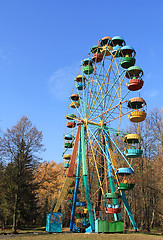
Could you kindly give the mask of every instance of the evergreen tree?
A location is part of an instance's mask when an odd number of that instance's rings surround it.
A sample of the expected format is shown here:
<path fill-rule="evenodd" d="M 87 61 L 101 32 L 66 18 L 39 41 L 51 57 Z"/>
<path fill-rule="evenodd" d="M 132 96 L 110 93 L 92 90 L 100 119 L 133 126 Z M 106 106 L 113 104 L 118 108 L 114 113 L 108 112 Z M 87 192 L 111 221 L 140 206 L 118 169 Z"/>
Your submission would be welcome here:
<path fill-rule="evenodd" d="M 43 150 L 42 139 L 43 137 L 42 132 L 37 130 L 28 119 L 28 118 L 24 116 L 20 120 L 13 128 L 9 129 L 4 133 L 2 135 L 0 141 L 0 149 L 3 160 L 6 161 L 7 165 L 5 170 L 3 180 L 3 188 L 5 192 L 5 196 L 3 200 L 4 212 L 6 211 L 5 206 L 7 205 L 8 210 L 13 216 L 13 232 L 15 233 L 19 224 L 30 224 L 34 221 L 37 210 L 37 202 L 36 193 L 37 185 L 34 180 L 34 172 L 39 162 L 40 157 L 36 154 Z"/>

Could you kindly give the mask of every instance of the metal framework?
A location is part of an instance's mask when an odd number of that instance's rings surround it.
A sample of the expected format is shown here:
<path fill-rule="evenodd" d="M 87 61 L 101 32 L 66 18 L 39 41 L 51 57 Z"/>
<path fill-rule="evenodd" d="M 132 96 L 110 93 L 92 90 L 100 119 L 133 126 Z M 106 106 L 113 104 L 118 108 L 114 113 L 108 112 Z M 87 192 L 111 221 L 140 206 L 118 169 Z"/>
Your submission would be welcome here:
<path fill-rule="evenodd" d="M 73 89 L 69 99 L 69 103 L 73 108 L 69 107 L 66 116 L 65 136 L 71 135 L 64 140 L 64 146 L 69 138 L 72 144 L 75 138 L 72 154 L 70 160 L 65 160 L 65 183 L 53 212 L 57 212 L 61 204 L 65 198 L 69 189 L 73 179 L 75 180 L 75 185 L 72 197 L 72 206 L 70 226 L 70 230 L 74 231 L 76 208 L 78 208 L 77 201 L 83 214 L 83 202 L 86 202 L 85 212 L 81 218 L 89 218 L 90 227 L 92 232 L 96 231 L 95 220 L 98 218 L 108 219 L 111 203 L 114 207 L 119 205 L 119 197 L 123 203 L 134 229 L 138 230 L 129 206 L 125 193 L 125 189 L 120 188 L 121 181 L 117 170 L 122 167 L 128 168 L 134 174 L 134 170 L 129 160 L 123 152 L 123 147 L 122 140 L 127 133 L 121 130 L 126 127 L 127 115 L 135 110 L 127 107 L 127 97 L 133 94 L 126 86 L 126 73 L 127 69 L 121 66 L 125 66 L 124 59 L 120 52 L 121 44 L 118 49 L 116 44 L 114 52 L 114 41 L 108 39 L 107 44 L 103 39 L 99 41 L 96 47 L 91 48 L 87 58 L 81 62 L 81 67 L 78 75 L 75 79 Z M 117 210 L 113 209 L 114 220 L 117 221 L 123 220 L 120 211 L 120 206 Z M 63 157 L 71 151 L 71 146 L 64 149 Z M 79 202 L 78 194 L 83 197 Z M 78 193 L 84 188 L 84 193 Z M 103 54 L 100 53 L 102 47 Z"/>

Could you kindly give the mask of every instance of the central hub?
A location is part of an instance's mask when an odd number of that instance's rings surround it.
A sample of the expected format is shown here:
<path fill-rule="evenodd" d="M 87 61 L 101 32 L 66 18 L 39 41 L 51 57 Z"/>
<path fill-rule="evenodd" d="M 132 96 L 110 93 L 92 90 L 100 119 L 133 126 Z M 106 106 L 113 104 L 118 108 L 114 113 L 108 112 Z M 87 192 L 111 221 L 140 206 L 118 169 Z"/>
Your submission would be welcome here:
<path fill-rule="evenodd" d="M 86 117 L 84 120 L 84 125 L 87 125 L 88 121 L 88 119 Z"/>
<path fill-rule="evenodd" d="M 100 121 L 99 124 L 101 128 L 102 128 L 104 124 L 103 121 Z"/>

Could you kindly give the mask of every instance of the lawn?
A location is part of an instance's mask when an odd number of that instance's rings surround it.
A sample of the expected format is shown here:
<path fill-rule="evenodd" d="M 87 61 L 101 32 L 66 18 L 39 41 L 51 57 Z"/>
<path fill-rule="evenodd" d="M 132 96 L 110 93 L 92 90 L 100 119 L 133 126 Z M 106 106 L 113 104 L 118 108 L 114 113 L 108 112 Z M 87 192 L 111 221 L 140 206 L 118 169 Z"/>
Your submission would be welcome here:
<path fill-rule="evenodd" d="M 14 240 L 86 240 L 84 239 L 91 240 L 104 240 L 102 239 L 112 240 L 116 239 L 117 240 L 141 240 L 146 240 L 163 239 L 163 236 L 155 235 L 144 234 L 140 233 L 122 234 L 99 234 L 95 233 L 91 234 L 77 233 L 55 233 L 51 234 L 45 233 L 39 233 L 35 232 L 37 233 L 24 233 L 16 235 L 8 234 L 10 235 L 0 235 L 0 239 L 12 239 L 13 236 Z"/>

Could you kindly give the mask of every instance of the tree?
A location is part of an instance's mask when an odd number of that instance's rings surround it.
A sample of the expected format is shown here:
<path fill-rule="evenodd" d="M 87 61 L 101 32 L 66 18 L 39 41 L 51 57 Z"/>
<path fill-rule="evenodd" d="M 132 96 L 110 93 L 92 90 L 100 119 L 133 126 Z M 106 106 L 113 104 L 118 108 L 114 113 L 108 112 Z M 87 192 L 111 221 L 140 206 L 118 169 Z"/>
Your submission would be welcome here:
<path fill-rule="evenodd" d="M 133 191 L 128 193 L 129 204 L 130 204 L 136 220 L 138 227 L 146 230 L 150 231 L 150 229 L 156 226 L 161 226 L 162 222 L 162 208 L 161 210 L 162 202 L 162 181 L 163 183 L 162 174 L 162 161 L 163 131 L 163 127 L 162 114 L 160 110 L 154 108 L 148 115 L 145 121 L 139 125 L 139 130 L 137 124 L 132 125 L 129 132 L 135 133 L 139 132 L 143 140 L 141 144 L 141 148 L 143 149 L 143 153 L 142 157 L 133 159 L 132 165 L 135 171 L 136 179 L 136 183 L 135 187 Z"/>
<path fill-rule="evenodd" d="M 4 196 L 3 187 L 3 177 L 4 167 L 1 161 L 0 164 L 0 191 L 1 195 L 0 200 L 0 221 L 4 223 L 2 224 L 5 225 L 5 220 L 3 216 L 3 200 Z"/>
<path fill-rule="evenodd" d="M 157 109 L 152 110 L 150 113 L 148 118 L 149 124 L 150 125 L 153 138 L 153 140 L 157 143 L 159 147 L 163 148 L 163 109 L 161 110 L 160 110 L 156 108 Z"/>
<path fill-rule="evenodd" d="M 2 134 L 0 138 L 0 150 L 3 161 L 5 161 L 7 165 L 4 172 L 3 185 L 4 190 L 5 188 L 4 206 L 7 204 L 10 210 L 13 215 L 13 232 L 16 232 L 18 222 L 22 221 L 26 221 L 30 222 L 34 219 L 32 219 L 36 213 L 36 195 L 35 191 L 38 185 L 34 181 L 34 175 L 33 173 L 37 166 L 40 159 L 37 154 L 43 150 L 43 146 L 42 142 L 43 136 L 41 131 L 38 131 L 36 127 L 29 121 L 27 117 L 23 116 L 17 124 L 13 127 Z"/>
<path fill-rule="evenodd" d="M 52 204 L 55 198 L 58 194 L 62 186 L 64 178 L 64 170 L 62 164 L 57 164 L 53 161 L 50 162 L 40 163 L 37 169 L 37 171 L 35 171 L 35 180 L 38 185 L 37 195 L 39 200 L 38 204 L 40 209 L 40 213 L 39 218 L 41 221 L 41 225 L 45 225 L 46 215 L 47 213 L 51 211 Z"/>

